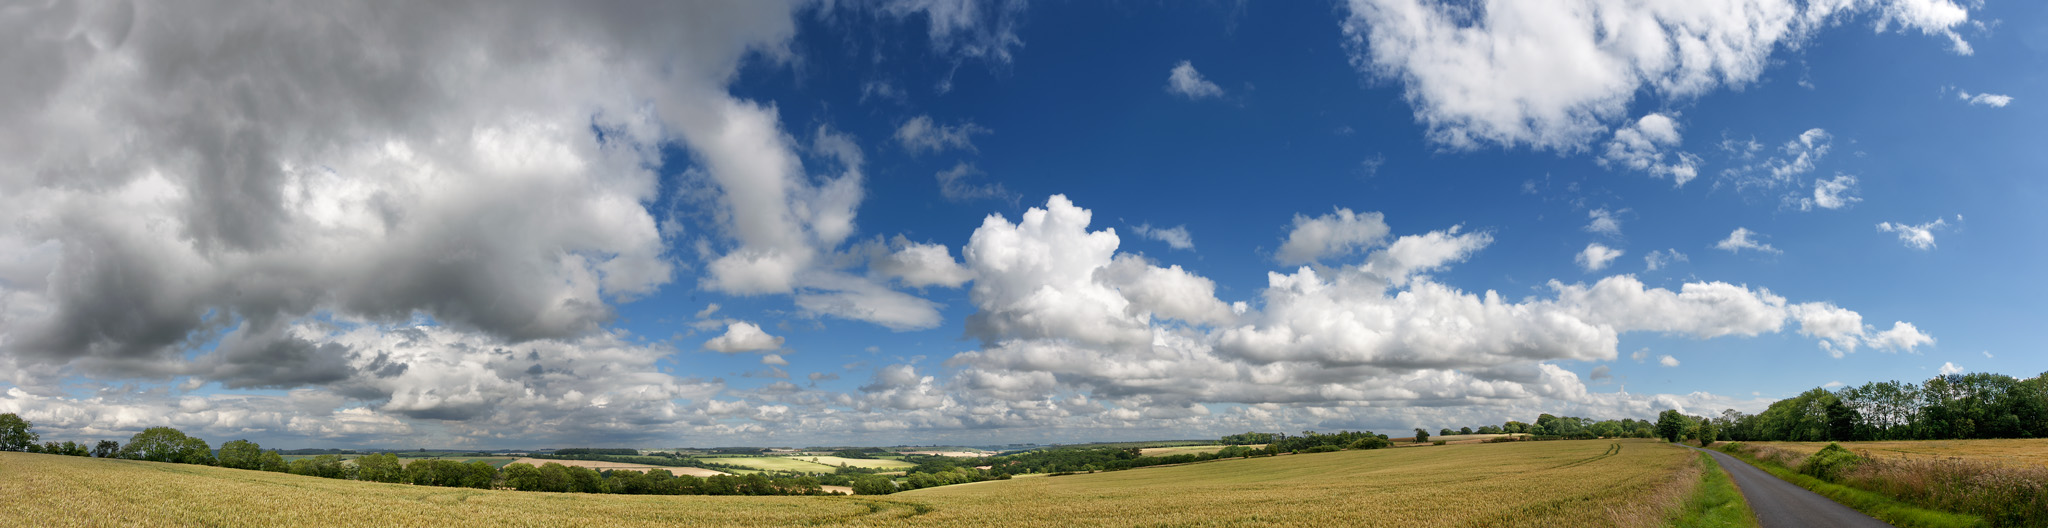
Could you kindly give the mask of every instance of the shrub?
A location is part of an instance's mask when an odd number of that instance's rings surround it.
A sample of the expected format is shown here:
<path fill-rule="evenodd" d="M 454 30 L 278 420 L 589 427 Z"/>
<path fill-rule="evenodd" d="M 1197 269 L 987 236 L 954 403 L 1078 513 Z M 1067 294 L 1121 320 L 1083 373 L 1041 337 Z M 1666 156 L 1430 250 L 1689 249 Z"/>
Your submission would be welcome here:
<path fill-rule="evenodd" d="M 1862 458 L 1834 443 L 1830 444 L 1806 459 L 1797 467 L 1800 473 L 1816 477 L 1828 482 L 1837 482 L 1845 471 L 1862 462 Z"/>
<path fill-rule="evenodd" d="M 1341 450 L 1341 447 L 1334 445 L 1319 445 L 1300 450 L 1299 453 L 1319 453 L 1332 452 Z"/>
<path fill-rule="evenodd" d="M 1443 440 L 1437 440 L 1432 442 L 1432 445 L 1439 446 L 1447 445 L 1447 441 Z"/>
<path fill-rule="evenodd" d="M 1352 443 L 1347 447 L 1350 449 L 1378 449 L 1392 447 L 1393 443 L 1385 438 L 1377 436 L 1362 438 Z"/>

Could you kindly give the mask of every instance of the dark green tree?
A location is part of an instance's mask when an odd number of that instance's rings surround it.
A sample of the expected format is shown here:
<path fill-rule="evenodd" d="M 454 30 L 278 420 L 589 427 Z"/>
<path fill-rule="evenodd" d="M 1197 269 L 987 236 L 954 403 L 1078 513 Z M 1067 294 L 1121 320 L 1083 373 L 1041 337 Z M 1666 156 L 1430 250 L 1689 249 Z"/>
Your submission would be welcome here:
<path fill-rule="evenodd" d="M 120 449 L 120 458 L 161 462 L 180 462 L 183 457 L 187 436 L 176 428 L 158 426 L 149 428 L 135 435 Z"/>
<path fill-rule="evenodd" d="M 118 442 L 111 440 L 99 440 L 91 452 L 91 456 L 99 458 L 111 458 L 118 455 L 120 446 Z"/>
<path fill-rule="evenodd" d="M 1429 434 L 1427 430 L 1422 428 L 1415 428 L 1415 435 L 1413 441 L 1419 443 L 1429 442 Z"/>
<path fill-rule="evenodd" d="M 187 436 L 179 447 L 176 462 L 188 464 L 203 465 L 216 465 L 217 463 L 213 455 L 211 447 L 203 439 Z"/>
<path fill-rule="evenodd" d="M 1655 429 L 1658 436 L 1670 442 L 1677 442 L 1686 435 L 1689 420 L 1682 414 L 1675 410 L 1666 410 L 1660 413 Z"/>
<path fill-rule="evenodd" d="M 857 495 L 882 495 L 894 493 L 896 489 L 896 485 L 890 478 L 879 475 L 864 475 L 854 480 L 852 487 Z"/>
<path fill-rule="evenodd" d="M 1856 440 L 1856 426 L 1860 419 L 1859 412 L 1847 405 L 1839 398 L 1828 398 L 1824 405 L 1824 411 L 1826 418 L 1828 440 L 1837 442 Z"/>
<path fill-rule="evenodd" d="M 244 439 L 227 442 L 221 446 L 219 454 L 219 462 L 222 467 L 241 469 L 256 470 L 261 468 L 262 456 L 263 452 L 258 444 Z"/>
<path fill-rule="evenodd" d="M 374 482 L 397 483 L 403 481 L 403 466 L 394 454 L 385 453 L 362 456 L 355 459 L 357 478 L 359 480 Z"/>
<path fill-rule="evenodd" d="M 32 423 L 13 413 L 0 414 L 0 451 L 26 451 L 35 446 L 40 436 L 32 430 Z"/>
<path fill-rule="evenodd" d="M 277 451 L 273 450 L 262 453 L 260 461 L 260 469 L 264 471 L 273 472 L 288 472 L 291 468 Z"/>

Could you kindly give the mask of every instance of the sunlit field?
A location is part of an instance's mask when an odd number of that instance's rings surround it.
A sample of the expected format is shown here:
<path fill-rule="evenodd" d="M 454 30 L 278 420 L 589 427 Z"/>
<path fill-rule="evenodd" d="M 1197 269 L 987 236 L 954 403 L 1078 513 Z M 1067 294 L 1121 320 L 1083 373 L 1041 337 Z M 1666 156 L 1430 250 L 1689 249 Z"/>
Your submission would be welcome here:
<path fill-rule="evenodd" d="M 1122 526 L 1131 524 L 1305 526 L 1658 526 L 1698 480 L 1697 458 L 1683 448 L 1647 439 L 1484 444 L 1289 455 L 1100 473 L 997 481 L 924 489 L 886 496 L 822 497 L 662 496 L 603 495 L 459 489 L 359 482 L 199 466 L 0 452 L 0 516 L 40 525 L 320 525 L 775 526 L 793 525 L 956 526 Z"/>
<path fill-rule="evenodd" d="M 1874 458 L 1941 459 L 1959 459 L 1978 462 L 2023 466 L 2048 467 L 2048 439 L 1971 439 L 1967 440 L 1918 440 L 1894 441 L 1840 442 L 1841 446 L 1859 454 L 1866 454 Z M 1810 456 L 1826 446 L 1829 442 L 1744 442 L 1751 445 L 1783 449 Z"/>

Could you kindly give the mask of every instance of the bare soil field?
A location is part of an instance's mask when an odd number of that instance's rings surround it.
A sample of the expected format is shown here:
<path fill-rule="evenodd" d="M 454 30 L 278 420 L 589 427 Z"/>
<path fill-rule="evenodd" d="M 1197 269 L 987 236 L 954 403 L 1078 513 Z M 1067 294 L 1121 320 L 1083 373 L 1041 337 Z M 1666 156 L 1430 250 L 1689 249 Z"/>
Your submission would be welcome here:
<path fill-rule="evenodd" d="M 708 469 L 688 467 L 676 467 L 603 461 L 520 458 L 510 463 L 526 463 L 537 467 L 547 463 L 555 463 L 568 466 L 577 466 L 600 470 L 623 469 L 639 471 L 644 471 L 652 469 L 664 469 L 675 475 L 688 475 L 702 477 L 729 474 L 724 472 Z"/>

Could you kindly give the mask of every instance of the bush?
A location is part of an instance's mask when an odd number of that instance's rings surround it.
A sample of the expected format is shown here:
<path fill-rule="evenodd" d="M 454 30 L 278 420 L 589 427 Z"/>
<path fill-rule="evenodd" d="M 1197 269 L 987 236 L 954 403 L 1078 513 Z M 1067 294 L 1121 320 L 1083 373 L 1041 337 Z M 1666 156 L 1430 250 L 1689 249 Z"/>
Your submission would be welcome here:
<path fill-rule="evenodd" d="M 1341 450 L 1341 447 L 1334 445 L 1319 445 L 1300 450 L 1299 453 L 1321 453 L 1332 452 Z"/>
<path fill-rule="evenodd" d="M 1437 440 L 1432 442 L 1432 445 L 1439 446 L 1447 445 L 1447 441 L 1443 440 Z"/>
<path fill-rule="evenodd" d="M 1348 446 L 1349 449 L 1378 449 L 1392 447 L 1393 443 L 1385 438 L 1376 436 L 1359 439 Z"/>
<path fill-rule="evenodd" d="M 1845 471 L 1862 462 L 1862 458 L 1834 443 L 1830 444 L 1806 459 L 1797 469 L 1801 473 L 1831 482 L 1837 482 Z"/>

